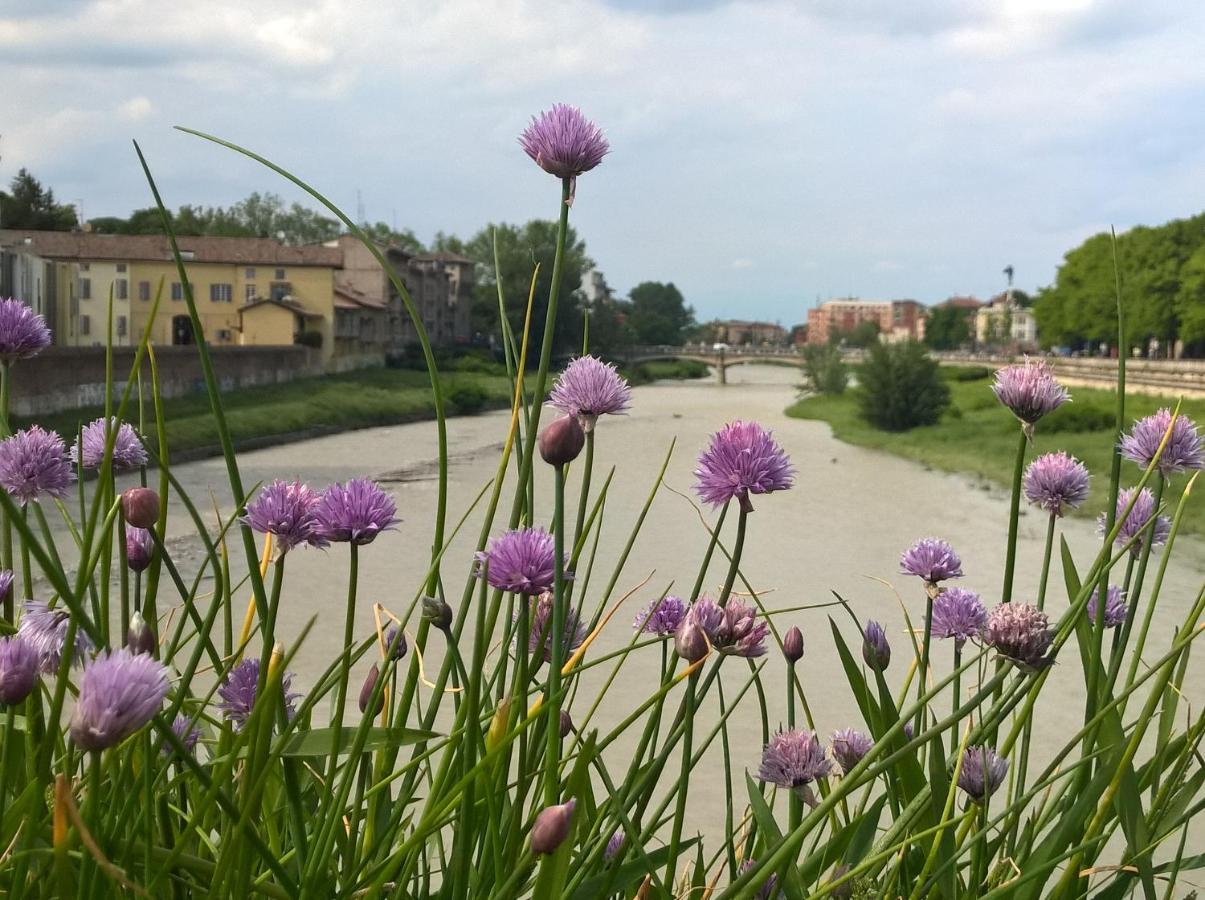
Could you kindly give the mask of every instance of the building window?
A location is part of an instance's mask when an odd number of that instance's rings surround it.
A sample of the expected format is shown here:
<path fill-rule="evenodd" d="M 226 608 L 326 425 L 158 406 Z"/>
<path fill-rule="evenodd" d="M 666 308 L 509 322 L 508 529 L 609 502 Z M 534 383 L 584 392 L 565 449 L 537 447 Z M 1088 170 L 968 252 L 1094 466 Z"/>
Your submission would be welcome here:
<path fill-rule="evenodd" d="M 253 267 L 246 267 L 245 270 L 245 280 L 252 280 L 256 278 L 256 269 Z"/>
<path fill-rule="evenodd" d="M 79 318 L 80 335 L 90 335 L 90 316 L 86 315 L 81 315 Z"/>
<path fill-rule="evenodd" d="M 79 271 L 89 271 L 90 267 L 90 263 L 79 263 Z"/>
<path fill-rule="evenodd" d="M 150 297 L 150 281 L 139 281 L 139 301 L 149 301 Z"/>
<path fill-rule="evenodd" d="M 127 265 L 124 263 L 116 263 L 116 271 L 119 273 L 125 273 L 127 270 Z"/>
<path fill-rule="evenodd" d="M 119 300 L 124 300 L 128 299 L 128 281 L 125 279 L 117 279 L 114 284 L 114 288 L 115 298 Z"/>
<path fill-rule="evenodd" d="M 279 281 L 284 280 L 286 276 L 285 269 L 275 269 L 275 278 Z"/>
<path fill-rule="evenodd" d="M 124 337 L 127 333 L 127 318 L 124 314 L 116 317 L 116 332 L 118 336 Z"/>
<path fill-rule="evenodd" d="M 174 301 L 183 301 L 183 293 L 182 284 L 179 282 L 173 282 L 171 286 L 171 299 Z"/>
<path fill-rule="evenodd" d="M 249 303 L 255 300 L 257 296 L 257 289 L 255 284 L 250 283 L 245 285 L 245 301 Z"/>
<path fill-rule="evenodd" d="M 91 283 L 89 278 L 81 278 L 79 281 L 79 295 L 80 299 L 85 300 L 91 299 Z"/>
<path fill-rule="evenodd" d="M 233 292 L 233 288 L 231 284 L 225 283 L 216 283 L 210 285 L 210 298 L 211 302 L 223 302 L 227 303 L 232 302 Z"/>
<path fill-rule="evenodd" d="M 231 331 L 228 329 L 219 329 L 217 332 L 217 337 L 219 341 L 228 342 L 231 340 Z"/>
<path fill-rule="evenodd" d="M 291 295 L 291 285 L 287 282 L 273 282 L 270 287 L 270 299 L 280 301 Z"/>

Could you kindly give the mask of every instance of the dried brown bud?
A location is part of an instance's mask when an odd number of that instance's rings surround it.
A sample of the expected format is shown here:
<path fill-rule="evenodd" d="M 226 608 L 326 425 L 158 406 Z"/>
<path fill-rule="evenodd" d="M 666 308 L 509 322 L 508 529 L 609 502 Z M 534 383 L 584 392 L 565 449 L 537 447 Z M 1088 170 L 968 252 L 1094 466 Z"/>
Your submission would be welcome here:
<path fill-rule="evenodd" d="M 127 523 L 140 528 L 150 529 L 157 523 L 160 509 L 159 498 L 156 492 L 150 488 L 140 487 L 134 487 L 126 490 L 122 495 L 121 500 L 122 512 Z"/>
<path fill-rule="evenodd" d="M 585 441 L 585 434 L 576 416 L 567 415 L 550 423 L 539 436 L 538 444 L 540 453 L 545 462 L 558 467 L 568 464 L 577 458 L 583 448 Z"/>

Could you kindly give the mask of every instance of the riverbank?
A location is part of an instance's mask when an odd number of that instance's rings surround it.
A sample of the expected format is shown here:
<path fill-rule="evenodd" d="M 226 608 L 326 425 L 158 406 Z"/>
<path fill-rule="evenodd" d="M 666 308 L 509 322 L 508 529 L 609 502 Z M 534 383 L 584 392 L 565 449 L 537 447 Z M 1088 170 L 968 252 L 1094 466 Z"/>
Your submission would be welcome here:
<path fill-rule="evenodd" d="M 970 475 L 985 487 L 993 485 L 1007 488 L 1011 481 L 1017 442 L 1017 422 L 1001 408 L 990 389 L 991 379 L 985 368 L 983 378 L 962 382 L 972 371 L 968 369 L 943 368 L 951 391 L 951 405 L 939 424 L 897 433 L 879 431 L 859 417 L 857 388 L 838 396 L 812 396 L 798 401 L 785 410 L 789 417 L 827 422 L 837 439 L 853 445 L 880 450 L 947 472 Z M 1075 515 L 1093 518 L 1106 506 L 1116 392 L 1073 386 L 1072 401 L 1038 424 L 1030 457 L 1061 449 L 1083 461 L 1093 475 L 1090 498 Z M 1127 423 L 1164 407 L 1175 407 L 1176 397 L 1127 394 Z M 1205 534 L 1205 504 L 1196 501 L 1186 508 L 1183 528 L 1187 533 Z M 1205 422 L 1205 400 L 1185 399 L 1181 411 L 1199 423 Z M 1173 511 L 1187 479 L 1179 476 L 1165 495 L 1165 504 Z M 1123 461 L 1122 484 L 1138 478 L 1133 464 Z"/>
<path fill-rule="evenodd" d="M 223 395 L 223 408 L 237 450 L 259 449 L 352 430 L 425 421 L 436 418 L 427 372 L 408 369 L 379 368 L 299 380 L 284 384 L 244 388 Z M 164 400 L 168 445 L 175 461 L 200 459 L 221 454 L 217 426 L 205 393 Z M 440 373 L 448 416 L 462 416 L 510 406 L 512 389 L 502 367 L 484 363 L 481 371 L 449 371 Z M 643 364 L 628 374 L 634 385 L 656 380 L 705 378 L 710 370 L 700 363 L 668 361 Z M 14 421 L 18 428 L 34 423 L 58 432 L 70 443 L 81 424 L 103 416 L 103 409 L 98 406 Z M 154 414 L 149 395 L 144 398 L 144 432 L 154 435 Z M 140 420 L 136 404 L 128 417 L 133 423 Z"/>

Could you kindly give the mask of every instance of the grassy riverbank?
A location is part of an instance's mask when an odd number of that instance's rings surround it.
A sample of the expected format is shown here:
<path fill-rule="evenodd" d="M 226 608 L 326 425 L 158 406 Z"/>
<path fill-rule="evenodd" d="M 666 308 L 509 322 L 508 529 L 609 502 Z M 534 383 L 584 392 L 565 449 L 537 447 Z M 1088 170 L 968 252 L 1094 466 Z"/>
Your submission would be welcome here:
<path fill-rule="evenodd" d="M 827 422 L 838 439 L 859 446 L 883 450 L 941 470 L 972 475 L 983 482 L 1009 487 L 1017 442 L 1017 422 L 1001 408 L 991 391 L 989 377 L 971 381 L 957 381 L 961 369 L 945 368 L 953 402 L 939 424 L 896 434 L 877 430 L 859 417 L 856 387 L 837 397 L 817 396 L 801 400 L 787 409 L 790 416 Z M 1093 517 L 1105 508 L 1109 476 L 1112 425 L 1116 399 L 1116 392 L 1072 386 L 1073 400 L 1039 424 L 1030 456 L 1061 449 L 1082 460 L 1092 473 L 1092 496 L 1077 515 Z M 1126 403 L 1127 422 L 1165 406 L 1174 407 L 1175 398 L 1131 394 Z M 1185 511 L 1184 530 L 1205 535 L 1205 504 L 1198 495 Z M 1205 400 L 1185 400 L 1181 411 L 1199 423 L 1205 423 Z M 1172 513 L 1187 478 L 1179 475 L 1164 498 Z M 1138 477 L 1135 465 L 1123 460 L 1122 484 L 1130 483 Z"/>
<path fill-rule="evenodd" d="M 299 380 L 285 384 L 245 388 L 222 395 L 225 413 L 237 449 L 271 445 L 334 432 L 434 419 L 434 409 L 426 371 L 380 368 Z M 442 379 L 448 415 L 467 415 L 510 406 L 511 387 L 502 367 L 487 363 L 460 367 L 479 371 L 445 371 Z M 207 397 L 203 393 L 164 400 L 169 445 L 175 458 L 198 458 L 220 452 L 217 430 Z M 104 414 L 100 407 L 67 411 L 15 422 L 18 428 L 35 422 L 60 433 L 70 443 L 80 426 Z M 699 363 L 645 363 L 628 374 L 635 385 L 658 379 L 705 377 L 710 371 Z M 149 395 L 145 399 L 146 431 L 154 433 L 153 411 Z M 128 418 L 138 422 L 136 406 Z"/>

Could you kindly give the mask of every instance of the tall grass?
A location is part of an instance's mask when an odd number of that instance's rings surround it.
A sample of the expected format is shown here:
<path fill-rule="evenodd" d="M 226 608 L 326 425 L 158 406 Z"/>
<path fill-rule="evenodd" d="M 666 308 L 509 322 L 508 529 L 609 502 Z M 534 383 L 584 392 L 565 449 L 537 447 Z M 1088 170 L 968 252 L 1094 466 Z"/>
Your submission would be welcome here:
<path fill-rule="evenodd" d="M 21 702 L 4 707 L 0 775 L 0 888 L 11 897 L 722 897 L 1156 898 L 1186 896 L 1205 858 L 1189 839 L 1202 804 L 1204 718 L 1183 701 L 1184 685 L 1201 676 L 1189 660 L 1205 608 L 1205 589 L 1188 600 L 1173 636 L 1147 631 L 1196 477 L 1179 493 L 1166 543 L 1156 554 L 1142 533 L 1117 546 L 1125 509 L 1091 558 L 1077 558 L 1050 533 L 1065 578 L 1050 586 L 1054 666 L 1016 665 L 986 636 L 974 635 L 950 670 L 928 669 L 928 639 L 895 648 L 893 664 L 911 671 L 902 691 L 893 696 L 875 655 L 862 653 L 862 625 L 837 596 L 828 630 L 870 747 L 843 770 L 826 757 L 785 763 L 801 774 L 793 783 L 771 784 L 757 763 L 728 753 L 729 716 L 740 706 L 755 703 L 768 741 L 771 705 L 813 725 L 805 686 L 792 672 L 785 686 L 764 680 L 752 643 L 780 653 L 779 635 L 742 565 L 744 543 L 772 536 L 774 496 L 754 491 L 759 517 L 746 493 L 715 512 L 705 555 L 674 565 L 695 575 L 691 601 L 723 570 L 722 615 L 742 609 L 746 595 L 759 612 L 730 630 L 635 632 L 621 649 L 602 653 L 595 645 L 622 602 L 621 572 L 661 488 L 659 475 L 638 510 L 607 502 L 613 474 L 592 473 L 593 441 L 608 440 L 605 419 L 593 431 L 586 455 L 556 470 L 555 508 L 538 508 L 531 482 L 543 464 L 538 444 L 559 278 L 555 270 L 542 358 L 528 371 L 533 284 L 525 330 L 506 334 L 511 406 L 495 476 L 467 510 L 446 509 L 448 455 L 440 374 L 425 346 L 438 429 L 440 504 L 431 528 L 430 566 L 421 583 L 399 585 L 396 606 L 356 623 L 358 559 L 376 548 L 352 545 L 348 566 L 347 640 L 304 694 L 291 697 L 287 674 L 306 641 L 282 645 L 275 618 L 283 597 L 305 588 L 290 577 L 289 555 L 238 518 L 263 488 L 242 482 L 226 398 L 218 392 L 192 296 L 185 293 L 236 510 L 213 525 L 171 472 L 171 426 L 158 393 L 148 328 L 112 413 L 135 426 L 152 453 L 141 479 L 159 494 L 154 563 L 143 573 L 126 572 L 123 533 L 130 515 L 112 482 L 115 435 L 110 431 L 97 479 L 75 498 L 20 505 L 0 491 L 20 600 L 38 596 L 69 614 L 66 641 L 86 634 L 99 649 L 122 645 L 125 611 L 139 610 L 155 635 L 152 655 L 168 668 L 171 689 L 146 726 L 102 749 L 84 749 L 68 725 L 84 678 L 68 652 Z M 492 585 L 490 566 L 447 549 L 466 528 L 484 552 L 490 538 L 529 525 L 549 526 L 555 539 L 554 572 L 544 601 Z M 1042 768 L 1029 764 L 1026 752 L 1038 696 L 1052 681 L 1082 681 L 1088 698 L 1080 726 Z M 597 725 L 594 711 L 636 654 L 660 657 L 660 679 L 640 685 L 627 715 L 610 728 Z M 722 790 L 727 809 L 724 833 L 693 837 L 682 822 L 688 794 Z M 1125 582 L 1130 624 L 1109 634 L 1085 613 L 1094 587 Z M 190 521 L 204 548 L 199 573 L 189 581 L 163 541 L 168 518 Z M 240 720 L 216 693 L 243 659 L 259 661 L 253 703 Z M 1012 765 L 997 791 L 976 791 L 967 777 L 977 758 L 966 749 L 988 743 Z M 551 604 L 552 634 L 580 615 L 582 641 L 552 641 L 548 662 L 537 637 L 542 603 Z M 1113 465 L 1111 494 L 1125 481 L 1166 495 L 1154 460 L 1144 471 Z M 611 571 L 594 570 L 603 522 L 627 531 Z M 1006 409 L 994 409 L 1016 440 L 1018 469 L 1033 452 Z M 945 585 L 916 582 L 913 609 L 932 608 Z M 348 673 L 364 657 L 375 659 L 378 676 L 361 690 Z M 555 198 L 563 237 L 574 191 L 565 177 Z M 324 202 L 316 190 L 249 151 L 209 138 L 262 162 Z M 73 547 L 58 548 L 51 519 L 67 522 Z M 408 640 L 407 654 L 384 637 L 395 620 Z M 599 694 L 587 697 L 582 673 L 605 674 Z M 28 614 L 19 602 L 7 611 L 7 634 Z M 640 585 L 656 612 L 673 598 Z M 1129 427 L 1120 392 L 1114 430 Z M 939 639 L 927 614 L 914 631 Z M 714 696 L 722 713 L 703 713 L 702 699 Z M 799 728 L 791 740 L 821 742 Z M 724 749 L 718 771 L 707 750 Z"/>

